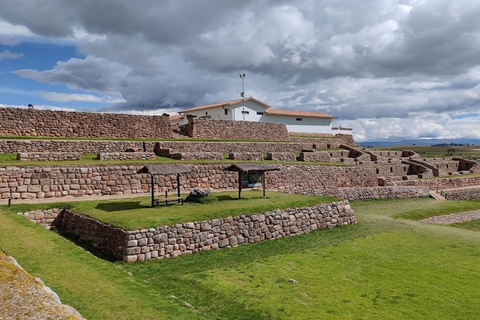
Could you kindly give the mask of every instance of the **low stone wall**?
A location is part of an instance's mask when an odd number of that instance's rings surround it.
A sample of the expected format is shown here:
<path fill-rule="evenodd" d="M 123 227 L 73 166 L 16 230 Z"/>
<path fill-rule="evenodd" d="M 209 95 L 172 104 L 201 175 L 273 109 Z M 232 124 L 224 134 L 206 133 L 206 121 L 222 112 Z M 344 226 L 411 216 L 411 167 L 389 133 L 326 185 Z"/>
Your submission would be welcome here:
<path fill-rule="evenodd" d="M 472 211 L 465 212 L 459 213 L 439 216 L 437 216 L 432 217 L 425 219 L 419 221 L 423 222 L 437 224 L 449 225 L 452 224 L 465 222 L 475 220 L 479 220 L 480 218 L 480 210 L 474 210 Z"/>
<path fill-rule="evenodd" d="M 156 157 L 155 153 L 151 152 L 115 152 L 113 153 L 98 153 L 97 156 L 97 160 L 154 160 L 157 158 Z"/>
<path fill-rule="evenodd" d="M 305 149 L 312 149 L 313 145 L 309 143 L 296 143 L 274 142 L 221 142 L 199 141 L 164 141 L 160 142 L 155 142 L 154 151 L 159 155 L 160 150 L 165 149 L 169 149 L 171 153 L 198 152 L 198 151 L 205 152 L 218 152 L 224 154 L 236 152 L 259 152 L 263 153 L 274 152 L 294 152 L 292 153 L 300 152 Z"/>
<path fill-rule="evenodd" d="M 94 246 L 119 259 L 130 262 L 167 258 L 208 250 L 235 247 L 239 245 L 307 233 L 315 230 L 336 227 L 356 223 L 356 217 L 347 200 L 325 204 L 320 204 L 315 206 L 289 209 L 279 209 L 263 213 L 207 220 L 154 228 L 128 231 L 105 224 L 89 217 L 77 214 L 68 210 L 61 211 L 60 216 L 55 218 L 59 223 L 57 227 L 69 234 L 88 242 Z"/>
<path fill-rule="evenodd" d="M 77 152 L 83 154 L 96 154 L 102 152 L 123 152 L 127 150 L 142 151 L 153 151 L 153 142 L 129 141 L 90 140 L 43 140 L 7 139 L 0 139 L 0 153 L 8 153 L 12 154 L 29 152 L 62 152 L 66 150 L 70 152 Z"/>
<path fill-rule="evenodd" d="M 480 199 L 480 186 L 476 187 L 478 188 L 465 189 L 455 190 L 443 190 L 439 193 L 446 199 L 451 200 L 467 200 Z"/>
<path fill-rule="evenodd" d="M 32 152 L 28 153 L 17 153 L 17 160 L 26 161 L 72 161 L 81 160 L 81 155 L 77 152 L 49 152 L 45 153 L 41 152 Z"/>
<path fill-rule="evenodd" d="M 269 123 L 249 121 L 217 120 L 213 119 L 192 117 L 188 119 L 187 130 L 188 136 L 193 138 L 222 139 L 236 139 L 282 141 L 290 141 L 286 125 L 282 123 Z"/>
<path fill-rule="evenodd" d="M 465 177 L 445 178 L 430 179 L 408 180 L 401 180 L 403 181 L 395 180 L 391 180 L 387 181 L 388 185 L 393 186 L 425 186 L 434 191 L 438 190 L 476 186 L 480 186 L 480 176 L 463 176 Z"/>
<path fill-rule="evenodd" d="M 301 153 L 300 154 L 299 161 L 312 162 L 330 162 L 332 158 L 328 152 L 303 152 Z M 346 153 L 348 154 L 348 150 Z"/>
<path fill-rule="evenodd" d="M 182 160 L 223 160 L 223 154 L 218 152 L 182 152 L 180 153 L 168 153 L 168 155 L 167 156 L 173 159 Z"/>
<path fill-rule="evenodd" d="M 291 136 L 291 141 L 297 142 L 298 143 L 309 144 L 313 146 L 313 149 L 336 149 L 340 147 L 342 145 L 349 144 L 345 140 L 338 138 L 310 138 Z"/>
<path fill-rule="evenodd" d="M 308 190 L 296 191 L 292 193 L 306 195 L 329 196 L 350 200 L 384 199 L 393 199 L 412 198 L 429 197 L 429 190 L 425 187 L 369 187 L 367 188 L 344 188 L 324 190 Z"/>
<path fill-rule="evenodd" d="M 32 221 L 49 229 L 54 229 L 57 225 L 57 218 L 63 209 L 54 208 L 52 209 L 48 209 L 42 210 L 42 209 L 25 212 L 21 212 L 17 213 L 17 214 L 26 218 Z"/>
<path fill-rule="evenodd" d="M 55 137 L 94 137 L 117 138 L 172 138 L 172 131 L 168 118 L 163 116 L 150 116 L 104 113 L 73 112 L 12 108 L 0 108 L 0 136 L 32 136 Z"/>
<path fill-rule="evenodd" d="M 268 152 L 267 155 L 266 159 L 268 160 L 279 161 L 287 161 L 292 162 L 297 160 L 296 158 L 296 154 L 292 152 Z"/>
<path fill-rule="evenodd" d="M 263 154 L 259 152 L 252 152 L 246 153 L 240 152 L 236 152 L 234 153 L 230 153 L 229 155 L 229 159 L 236 160 L 246 160 L 259 161 L 264 160 Z"/>

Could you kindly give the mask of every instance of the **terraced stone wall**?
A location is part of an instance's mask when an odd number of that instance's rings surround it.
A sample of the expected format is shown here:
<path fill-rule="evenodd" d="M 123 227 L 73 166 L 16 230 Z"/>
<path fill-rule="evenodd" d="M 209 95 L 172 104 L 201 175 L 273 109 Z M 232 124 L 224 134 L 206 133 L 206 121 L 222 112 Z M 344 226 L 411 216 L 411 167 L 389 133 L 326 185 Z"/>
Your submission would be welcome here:
<path fill-rule="evenodd" d="M 191 117 L 187 125 L 187 133 L 189 137 L 194 138 L 219 139 L 246 139 L 259 140 L 282 141 L 290 141 L 286 125 L 279 123 L 270 123 L 247 121 L 219 120 Z"/>
<path fill-rule="evenodd" d="M 76 152 L 31 152 L 27 153 L 21 153 L 17 154 L 17 159 L 23 161 L 72 161 L 81 160 L 81 156 L 80 153 Z"/>
<path fill-rule="evenodd" d="M 150 175 L 136 173 L 143 166 L 133 165 L 106 165 L 104 166 L 56 166 L 0 167 L 0 198 L 5 199 L 9 197 L 25 199 L 44 198 L 59 198 L 67 196 L 116 195 L 145 193 L 150 191 Z M 378 186 L 377 177 L 370 168 L 358 166 L 352 167 L 301 165 L 279 165 L 281 171 L 270 172 L 266 173 L 266 185 L 268 189 L 287 190 L 324 189 L 361 186 L 366 187 Z M 235 190 L 238 185 L 238 173 L 224 170 L 230 164 L 189 164 L 193 172 L 180 176 L 182 192 L 189 191 L 192 187 L 209 188 L 220 190 Z M 156 190 L 163 192 L 166 190 L 173 191 L 176 185 L 176 175 L 156 177 Z"/>
<path fill-rule="evenodd" d="M 117 138 L 172 138 L 172 131 L 168 118 L 163 116 L 147 116 L 105 113 L 72 112 L 29 109 L 11 108 L 0 108 L 0 136 L 16 136 L 69 137 L 94 137 Z"/>
<path fill-rule="evenodd" d="M 128 231 L 105 224 L 89 217 L 77 214 L 69 210 L 56 211 L 60 216 L 55 218 L 58 227 L 69 234 L 86 241 L 118 259 L 129 262 L 168 258 L 209 250 L 235 247 L 239 245 L 307 233 L 319 229 L 332 228 L 356 223 L 356 217 L 347 200 L 325 204 L 320 204 L 315 206 L 289 209 L 279 209 L 263 213 L 191 222 L 176 225 Z"/>

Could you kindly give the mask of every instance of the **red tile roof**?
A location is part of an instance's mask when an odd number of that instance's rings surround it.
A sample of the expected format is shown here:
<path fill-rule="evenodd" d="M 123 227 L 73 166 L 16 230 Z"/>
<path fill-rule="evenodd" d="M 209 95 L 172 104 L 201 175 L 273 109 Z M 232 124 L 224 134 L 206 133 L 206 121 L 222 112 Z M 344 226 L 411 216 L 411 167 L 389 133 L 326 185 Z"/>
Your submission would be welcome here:
<path fill-rule="evenodd" d="M 277 115 L 294 116 L 305 117 L 326 118 L 334 118 L 334 116 L 325 113 L 317 112 L 300 111 L 290 110 L 269 109 L 265 111 L 265 112 L 270 115 Z"/>
<path fill-rule="evenodd" d="M 185 117 L 182 115 L 173 115 L 169 116 L 168 120 L 170 121 L 174 121 L 183 119 Z"/>
<path fill-rule="evenodd" d="M 208 109 L 217 107 L 226 106 L 230 106 L 242 102 L 242 99 L 234 99 L 236 100 L 232 100 L 218 103 L 212 104 L 203 105 L 188 109 L 177 112 L 179 113 L 187 113 L 193 111 Z M 271 108 L 271 106 L 263 102 L 252 97 L 247 97 L 243 100 L 246 101 L 253 101 L 266 107 L 267 108 Z"/>

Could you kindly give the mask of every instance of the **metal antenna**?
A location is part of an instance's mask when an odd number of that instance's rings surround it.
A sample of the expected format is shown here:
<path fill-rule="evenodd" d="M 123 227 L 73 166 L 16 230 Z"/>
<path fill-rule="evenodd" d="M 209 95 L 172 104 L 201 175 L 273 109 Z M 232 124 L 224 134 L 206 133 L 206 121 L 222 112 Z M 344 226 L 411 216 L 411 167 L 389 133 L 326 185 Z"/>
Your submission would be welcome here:
<path fill-rule="evenodd" d="M 244 80 L 246 75 L 244 74 L 240 74 L 240 77 L 242 81 L 242 90 L 240 94 L 242 98 L 242 111 L 243 121 L 245 121 L 245 107 L 244 103 L 245 95 Z"/>

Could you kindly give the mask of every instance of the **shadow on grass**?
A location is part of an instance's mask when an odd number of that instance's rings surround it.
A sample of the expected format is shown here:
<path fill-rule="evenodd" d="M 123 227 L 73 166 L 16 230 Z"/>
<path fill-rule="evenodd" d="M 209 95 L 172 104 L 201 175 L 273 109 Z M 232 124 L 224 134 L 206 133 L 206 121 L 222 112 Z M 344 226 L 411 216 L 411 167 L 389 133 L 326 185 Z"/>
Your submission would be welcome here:
<path fill-rule="evenodd" d="M 96 206 L 96 210 L 97 209 L 108 212 L 132 210 L 142 208 L 147 208 L 150 206 L 141 205 L 139 201 L 135 202 L 130 202 L 110 203 L 100 203 Z"/>
<path fill-rule="evenodd" d="M 55 232 L 66 239 L 74 243 L 79 247 L 83 248 L 84 250 L 101 259 L 110 262 L 117 262 L 120 260 L 119 259 L 112 255 L 105 252 L 98 248 L 94 246 L 90 243 L 84 240 L 83 240 L 76 236 L 69 234 L 60 228 L 56 229 L 52 231 Z"/>
<path fill-rule="evenodd" d="M 234 197 L 227 195 L 223 195 L 215 197 L 219 200 L 217 201 L 232 200 L 238 200 L 238 197 Z"/>

